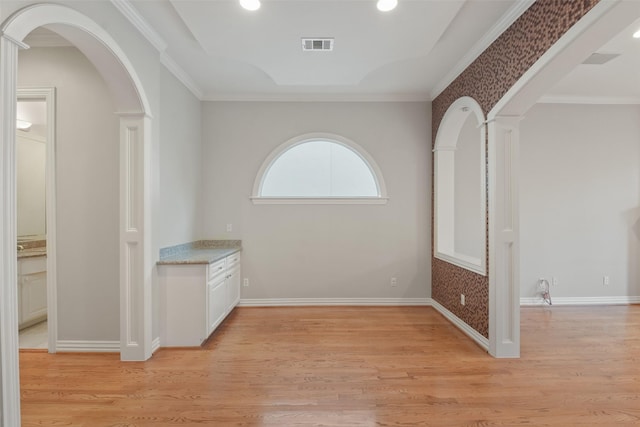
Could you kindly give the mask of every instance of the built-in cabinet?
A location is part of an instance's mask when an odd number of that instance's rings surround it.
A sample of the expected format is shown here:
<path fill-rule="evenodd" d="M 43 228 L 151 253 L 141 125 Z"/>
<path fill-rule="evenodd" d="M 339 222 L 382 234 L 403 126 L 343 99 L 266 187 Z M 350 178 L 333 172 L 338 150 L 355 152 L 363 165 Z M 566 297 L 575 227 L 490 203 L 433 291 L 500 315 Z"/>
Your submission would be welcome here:
<path fill-rule="evenodd" d="M 19 328 L 22 329 L 47 319 L 47 291 L 46 256 L 35 257 L 18 259 L 18 308 Z"/>
<path fill-rule="evenodd" d="M 161 302 L 160 307 L 160 345 L 173 347 L 188 346 L 200 346 L 219 325 L 238 303 L 240 299 L 241 272 L 240 251 L 210 264 L 180 264 L 159 266 Z"/>

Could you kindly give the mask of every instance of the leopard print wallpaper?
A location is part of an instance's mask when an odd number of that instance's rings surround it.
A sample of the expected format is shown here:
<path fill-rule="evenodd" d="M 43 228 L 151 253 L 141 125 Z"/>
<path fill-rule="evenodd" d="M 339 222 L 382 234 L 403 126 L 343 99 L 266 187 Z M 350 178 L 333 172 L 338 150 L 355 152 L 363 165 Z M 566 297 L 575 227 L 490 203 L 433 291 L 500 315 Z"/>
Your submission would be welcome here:
<path fill-rule="evenodd" d="M 435 144 L 435 137 L 441 121 L 446 111 L 453 102 L 463 96 L 470 96 L 478 102 L 486 115 L 528 69 L 570 28 L 601 0 L 538 0 L 525 12 L 432 102 L 432 144 Z M 489 287 L 488 278 L 438 259 L 432 258 L 432 298 L 441 304 L 485 337 L 489 337 Z M 459 300 L 463 292 L 466 298 L 466 306 L 460 305 Z"/>

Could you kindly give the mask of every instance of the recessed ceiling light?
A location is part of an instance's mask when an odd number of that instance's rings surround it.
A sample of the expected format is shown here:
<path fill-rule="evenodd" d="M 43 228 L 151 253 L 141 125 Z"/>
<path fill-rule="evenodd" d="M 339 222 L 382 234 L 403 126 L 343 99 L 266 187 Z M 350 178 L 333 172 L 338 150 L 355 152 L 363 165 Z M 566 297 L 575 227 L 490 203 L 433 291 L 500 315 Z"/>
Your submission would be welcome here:
<path fill-rule="evenodd" d="M 640 29 L 634 33 L 633 36 L 635 38 L 640 38 Z"/>
<path fill-rule="evenodd" d="M 254 11 L 259 9 L 261 5 L 260 0 L 240 0 L 240 4 L 243 8 L 247 10 Z"/>
<path fill-rule="evenodd" d="M 398 4 L 398 0 L 378 0 L 377 5 L 378 10 L 385 12 L 393 10 L 397 5 Z"/>

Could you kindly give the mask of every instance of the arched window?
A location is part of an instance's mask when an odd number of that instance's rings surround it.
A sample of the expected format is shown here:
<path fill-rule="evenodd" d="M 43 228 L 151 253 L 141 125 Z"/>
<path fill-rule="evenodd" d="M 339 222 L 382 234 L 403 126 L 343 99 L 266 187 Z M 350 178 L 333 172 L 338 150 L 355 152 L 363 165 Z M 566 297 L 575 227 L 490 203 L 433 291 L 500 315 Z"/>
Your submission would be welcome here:
<path fill-rule="evenodd" d="M 276 148 L 264 162 L 256 178 L 252 200 L 256 203 L 319 203 L 323 204 L 342 203 L 386 203 L 387 199 L 385 186 L 379 169 L 373 160 L 363 149 L 353 142 L 336 135 L 324 134 L 306 134 L 293 139 Z"/>

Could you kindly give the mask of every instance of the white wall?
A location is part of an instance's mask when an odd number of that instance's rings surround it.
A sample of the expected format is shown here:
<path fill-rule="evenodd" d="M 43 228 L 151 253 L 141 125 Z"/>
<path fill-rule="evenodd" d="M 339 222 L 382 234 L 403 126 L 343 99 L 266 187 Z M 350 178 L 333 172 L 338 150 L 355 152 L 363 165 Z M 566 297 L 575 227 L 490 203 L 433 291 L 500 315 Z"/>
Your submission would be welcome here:
<path fill-rule="evenodd" d="M 202 191 L 201 178 L 201 151 L 202 147 L 201 120 L 201 102 L 192 95 L 173 75 L 163 68 L 161 71 L 160 102 L 158 117 L 160 135 L 158 177 L 158 204 L 154 223 L 155 239 L 159 248 L 185 243 L 200 238 L 201 226 L 201 197 Z"/>
<path fill-rule="evenodd" d="M 118 231 L 119 211 L 119 124 L 109 92 L 103 80 L 91 63 L 76 48 L 33 48 L 20 52 L 18 87 L 41 86 L 56 88 L 57 137 L 56 142 L 57 184 L 57 244 L 58 340 L 119 340 L 119 235 Z"/>
<path fill-rule="evenodd" d="M 243 239 L 243 277 L 250 279 L 250 286 L 242 288 L 242 299 L 293 298 L 424 298 L 430 296 L 430 196 L 431 187 L 430 156 L 430 103 L 259 103 L 205 102 L 203 106 L 203 236 L 207 238 Z M 388 205 L 253 205 L 249 199 L 257 172 L 265 159 L 277 146 L 294 137 L 310 132 L 325 132 L 341 135 L 359 144 L 375 159 L 382 171 L 390 199 Z M 399 278 L 397 288 L 390 287 L 391 276 Z M 227 234 L 225 226 L 233 223 L 233 231 Z"/>
<path fill-rule="evenodd" d="M 17 232 L 18 238 L 40 238 L 46 234 L 45 218 L 46 214 L 45 200 L 46 196 L 45 189 L 46 139 L 33 133 L 17 131 L 16 136 L 16 186 Z"/>
<path fill-rule="evenodd" d="M 551 288 L 551 297 L 640 296 L 640 118 L 640 106 L 555 105 L 539 104 L 532 109 L 521 123 L 521 297 L 534 297 L 538 278 L 558 277 L 558 285 Z M 605 275 L 610 277 L 610 284 L 603 287 L 603 279 Z"/>
<path fill-rule="evenodd" d="M 482 204 L 482 187 L 481 158 L 483 146 L 481 134 L 475 114 L 470 112 L 460 131 L 455 153 L 454 180 L 454 252 L 475 258 L 479 260 L 482 256 L 482 248 L 485 244 L 483 237 L 482 210 L 486 208 Z"/>
<path fill-rule="evenodd" d="M 201 103 L 171 74 L 164 67 L 160 72 L 160 103 L 157 115 L 159 132 L 159 143 L 153 153 L 154 177 L 153 218 L 154 240 L 152 257 L 157 260 L 160 248 L 190 242 L 201 238 L 202 189 L 201 158 L 202 150 Z M 160 304 L 158 287 L 154 285 L 152 298 L 153 304 L 153 314 L 152 335 L 155 339 L 160 336 L 159 325 Z M 154 281 L 158 281 L 157 270 L 154 270 Z"/>

